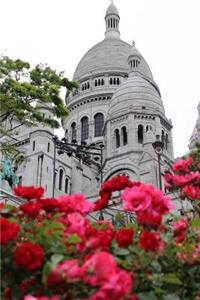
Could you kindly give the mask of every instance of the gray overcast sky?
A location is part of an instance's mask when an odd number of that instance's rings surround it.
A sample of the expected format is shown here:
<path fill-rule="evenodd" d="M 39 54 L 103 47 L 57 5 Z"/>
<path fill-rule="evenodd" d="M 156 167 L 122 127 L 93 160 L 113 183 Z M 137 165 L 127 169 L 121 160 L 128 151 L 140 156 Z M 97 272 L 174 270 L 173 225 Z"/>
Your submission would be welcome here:
<path fill-rule="evenodd" d="M 121 38 L 130 43 L 135 40 L 136 46 L 148 63 L 161 92 L 167 117 L 172 119 L 173 125 L 174 148 L 175 156 L 184 155 L 188 150 L 187 146 L 197 118 L 197 106 L 200 99 L 200 78 L 199 74 L 200 66 L 200 0 L 113 0 L 119 10 L 121 19 L 120 26 Z M 80 59 L 90 47 L 104 38 L 105 27 L 104 18 L 106 10 L 111 1 L 108 0 L 0 0 L 0 53 L 4 53 L 13 58 L 20 58 L 35 64 L 41 62 L 46 63 L 60 71 L 64 70 L 68 78 L 72 79 L 73 73 Z"/>

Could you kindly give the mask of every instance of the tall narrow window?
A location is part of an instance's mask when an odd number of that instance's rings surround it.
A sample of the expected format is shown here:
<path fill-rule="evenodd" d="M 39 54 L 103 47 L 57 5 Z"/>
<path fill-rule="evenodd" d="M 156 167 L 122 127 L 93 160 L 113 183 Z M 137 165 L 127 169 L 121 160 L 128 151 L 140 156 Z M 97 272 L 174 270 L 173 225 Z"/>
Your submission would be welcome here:
<path fill-rule="evenodd" d="M 87 139 L 88 139 L 89 135 L 89 126 L 88 117 L 83 117 L 81 120 L 81 140 L 83 141 Z"/>
<path fill-rule="evenodd" d="M 143 144 L 143 125 L 139 125 L 138 128 L 138 142 L 139 144 Z"/>
<path fill-rule="evenodd" d="M 48 142 L 47 148 L 47 152 L 50 152 L 50 142 Z"/>
<path fill-rule="evenodd" d="M 95 135 L 94 133 L 95 137 L 97 137 L 102 136 L 102 132 L 104 123 L 104 115 L 102 113 L 98 113 L 94 116 L 95 130 Z"/>
<path fill-rule="evenodd" d="M 65 178 L 65 193 L 68 193 L 68 178 Z"/>
<path fill-rule="evenodd" d="M 59 190 L 62 190 L 63 174 L 63 170 L 61 169 L 60 168 L 59 175 Z"/>
<path fill-rule="evenodd" d="M 76 140 L 77 136 L 76 124 L 74 121 L 71 125 L 71 141 Z"/>
<path fill-rule="evenodd" d="M 116 148 L 119 148 L 120 146 L 120 136 L 119 129 L 115 129 L 115 138 Z"/>
<path fill-rule="evenodd" d="M 33 145 L 32 150 L 35 151 L 35 141 L 33 141 Z"/>
<path fill-rule="evenodd" d="M 166 134 L 165 139 L 165 149 L 168 150 L 168 145 L 169 141 L 168 134 Z"/>
<path fill-rule="evenodd" d="M 125 126 L 123 127 L 122 128 L 122 135 L 123 145 L 127 145 L 128 141 L 127 131 Z"/>
<path fill-rule="evenodd" d="M 22 176 L 19 176 L 19 181 L 18 185 L 22 185 Z"/>
<path fill-rule="evenodd" d="M 162 142 L 165 142 L 165 137 L 164 130 L 162 130 L 161 134 L 161 138 Z"/>

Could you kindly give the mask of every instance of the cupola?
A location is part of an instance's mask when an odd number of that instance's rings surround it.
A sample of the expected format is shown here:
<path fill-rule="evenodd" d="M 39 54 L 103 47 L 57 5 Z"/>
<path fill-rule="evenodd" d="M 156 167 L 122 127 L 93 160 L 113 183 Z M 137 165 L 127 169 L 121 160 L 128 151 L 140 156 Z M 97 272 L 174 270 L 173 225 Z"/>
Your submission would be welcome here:
<path fill-rule="evenodd" d="M 141 56 L 139 52 L 135 47 L 135 43 L 133 40 L 132 45 L 132 47 L 130 53 L 128 57 L 129 70 L 130 74 L 134 72 L 137 72 L 141 61 Z"/>
<path fill-rule="evenodd" d="M 117 8 L 112 1 L 108 8 L 106 12 L 105 20 L 106 24 L 106 27 L 105 38 L 120 38 L 119 25 L 120 18 L 119 13 Z"/>

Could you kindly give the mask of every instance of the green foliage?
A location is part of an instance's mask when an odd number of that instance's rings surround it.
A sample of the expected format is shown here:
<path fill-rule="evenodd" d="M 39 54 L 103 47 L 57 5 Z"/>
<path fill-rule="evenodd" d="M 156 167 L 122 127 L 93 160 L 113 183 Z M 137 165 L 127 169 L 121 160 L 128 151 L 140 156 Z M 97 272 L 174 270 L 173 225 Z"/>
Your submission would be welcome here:
<path fill-rule="evenodd" d="M 61 127 L 57 118 L 67 117 L 69 112 L 60 95 L 63 88 L 67 93 L 78 87 L 77 83 L 73 81 L 70 81 L 65 77 L 63 72 L 59 73 L 44 64 L 40 64 L 33 68 L 31 68 L 30 64 L 19 59 L 14 60 L 6 56 L 0 57 L 0 108 L 1 106 L 0 119 L 1 123 L 0 128 L 0 135 L 11 137 L 16 134 L 16 130 L 22 125 L 33 126 L 40 124 L 46 125 L 55 128 Z M 8 156 L 13 157 L 12 151 L 16 151 L 13 140 L 11 144 L 4 143 L 1 150 L 4 155 L 11 154 Z M 43 115 L 40 109 L 42 107 L 46 107 L 53 115 L 55 119 Z M 9 146 L 11 152 L 7 151 Z"/>

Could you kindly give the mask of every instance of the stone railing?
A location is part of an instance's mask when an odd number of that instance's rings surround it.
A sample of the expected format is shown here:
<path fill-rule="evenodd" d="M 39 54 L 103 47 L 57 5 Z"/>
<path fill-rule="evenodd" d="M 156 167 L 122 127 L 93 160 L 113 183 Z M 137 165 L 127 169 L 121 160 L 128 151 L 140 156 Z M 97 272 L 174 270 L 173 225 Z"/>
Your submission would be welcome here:
<path fill-rule="evenodd" d="M 23 203 L 27 202 L 26 200 L 12 194 L 12 193 L 1 188 L 0 189 L 0 203 L 10 204 L 16 206 L 18 206 Z"/>

